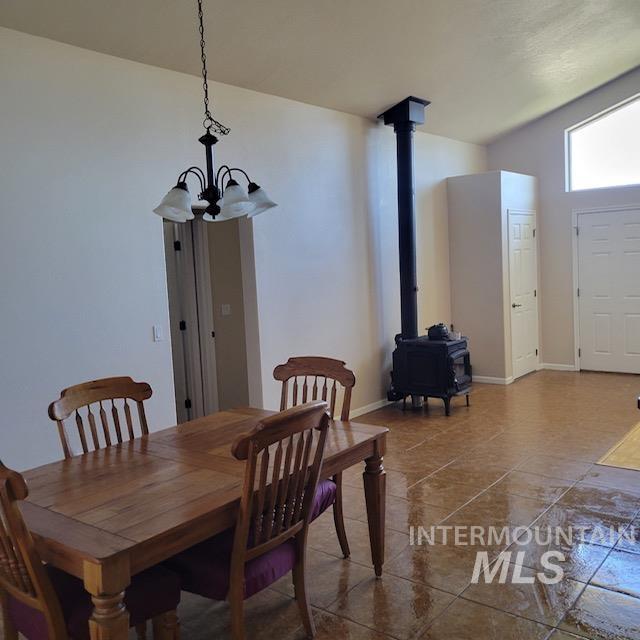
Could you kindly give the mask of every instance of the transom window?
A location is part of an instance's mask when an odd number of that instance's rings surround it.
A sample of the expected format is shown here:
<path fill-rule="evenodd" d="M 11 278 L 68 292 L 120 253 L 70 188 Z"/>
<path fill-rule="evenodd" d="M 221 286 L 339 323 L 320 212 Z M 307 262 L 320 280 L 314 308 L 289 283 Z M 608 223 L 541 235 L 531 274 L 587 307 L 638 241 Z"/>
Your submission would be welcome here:
<path fill-rule="evenodd" d="M 640 94 L 568 130 L 567 135 L 568 187 L 569 191 L 640 184 Z"/>

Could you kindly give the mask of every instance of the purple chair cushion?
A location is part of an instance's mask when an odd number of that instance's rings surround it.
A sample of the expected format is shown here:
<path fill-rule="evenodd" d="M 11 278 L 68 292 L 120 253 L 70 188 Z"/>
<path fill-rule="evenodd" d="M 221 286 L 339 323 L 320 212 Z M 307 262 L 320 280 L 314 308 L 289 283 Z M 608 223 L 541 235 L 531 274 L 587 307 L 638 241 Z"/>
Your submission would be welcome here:
<path fill-rule="evenodd" d="M 165 563 L 173 571 L 180 575 L 183 589 L 214 600 L 226 600 L 230 582 L 230 567 L 235 529 L 231 528 L 175 556 Z M 290 539 L 281 545 L 262 555 L 251 560 L 245 564 L 245 598 L 252 596 L 270 585 L 293 569 L 296 559 L 296 548 L 294 539 Z M 336 484 L 326 479 L 318 484 L 312 510 L 312 520 L 315 519 L 334 503 L 336 496 Z"/>
<path fill-rule="evenodd" d="M 337 489 L 336 484 L 330 480 L 325 480 L 319 482 L 317 487 L 311 514 L 311 521 L 316 519 L 334 503 L 336 499 Z"/>
<path fill-rule="evenodd" d="M 161 566 L 156 566 L 132 577 L 131 585 L 126 589 L 124 601 L 130 616 L 130 627 L 141 623 L 165 612 L 175 610 L 180 600 L 180 584 L 178 576 Z M 74 640 L 89 640 L 90 636 L 88 623 L 93 607 L 90 595 L 85 591 L 82 581 L 60 570 L 47 566 L 47 570 L 54 588 L 58 596 L 69 635 Z M 17 630 L 29 640 L 49 640 L 45 619 L 42 613 L 13 598 L 8 598 L 8 609 L 11 619 Z"/>

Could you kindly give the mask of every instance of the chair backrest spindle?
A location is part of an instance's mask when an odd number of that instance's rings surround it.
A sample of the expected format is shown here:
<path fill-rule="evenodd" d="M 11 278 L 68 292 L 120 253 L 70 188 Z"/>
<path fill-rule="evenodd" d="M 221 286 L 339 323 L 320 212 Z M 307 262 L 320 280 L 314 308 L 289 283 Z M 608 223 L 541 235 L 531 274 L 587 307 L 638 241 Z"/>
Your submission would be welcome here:
<path fill-rule="evenodd" d="M 329 422 L 326 402 L 316 401 L 295 407 L 264 419 L 250 433 L 241 435 L 234 443 L 232 453 L 238 460 L 246 460 L 244 488 L 236 528 L 232 558 L 232 575 L 242 567 L 246 561 L 263 554 L 297 535 L 306 535 L 306 528 L 310 520 L 312 504 L 321 470 Z"/>
<path fill-rule="evenodd" d="M 302 403 L 307 402 L 309 389 L 308 378 L 313 377 L 313 385 L 311 391 L 311 400 L 318 400 L 319 391 L 321 400 L 329 403 L 329 416 L 334 419 L 340 393 L 342 391 L 342 405 L 340 411 L 340 420 L 349 420 L 350 405 L 352 389 L 355 384 L 355 377 L 352 371 L 348 370 L 343 361 L 325 357 L 309 356 L 307 357 L 292 357 L 284 364 L 278 365 L 274 370 L 274 378 L 282 383 L 280 411 L 284 410 L 291 406 L 297 406 L 299 394 L 299 378 L 302 382 Z M 291 404 L 289 402 L 289 383 L 293 379 Z M 321 389 L 318 388 L 318 378 L 321 378 Z"/>
<path fill-rule="evenodd" d="M 74 414 L 79 443 L 83 453 L 122 443 L 127 439 L 131 440 L 137 436 L 129 400 L 136 402 L 140 436 L 148 433 L 148 426 L 143 402 L 152 396 L 151 388 L 148 384 L 135 382 L 129 377 L 113 377 L 88 382 L 70 387 L 62 391 L 60 398 L 49 405 L 49 417 L 57 423 L 65 458 L 70 458 L 75 454 L 64 422 Z M 120 411 L 116 400 L 121 401 L 128 438 L 124 434 Z M 99 429 L 97 417 L 100 423 Z"/>

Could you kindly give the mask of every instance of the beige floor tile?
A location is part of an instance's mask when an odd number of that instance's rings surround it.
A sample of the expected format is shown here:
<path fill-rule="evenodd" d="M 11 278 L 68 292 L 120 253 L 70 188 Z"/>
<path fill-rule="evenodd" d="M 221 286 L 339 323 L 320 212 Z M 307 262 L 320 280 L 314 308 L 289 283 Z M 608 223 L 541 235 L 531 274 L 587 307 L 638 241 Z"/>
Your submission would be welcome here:
<path fill-rule="evenodd" d="M 444 508 L 451 513 L 465 504 L 481 493 L 483 489 L 469 485 L 455 483 L 434 476 L 426 478 L 409 489 L 408 496 L 410 500 Z"/>
<path fill-rule="evenodd" d="M 364 488 L 362 484 L 358 487 L 354 487 L 349 485 L 343 484 L 343 504 L 344 516 L 353 519 L 366 519 L 366 504 L 364 492 Z M 330 508 L 328 511 L 332 511 Z"/>
<path fill-rule="evenodd" d="M 424 442 L 429 438 L 433 436 L 440 431 L 427 431 L 423 429 L 402 428 L 399 424 L 398 427 L 392 430 L 387 434 L 387 450 L 394 449 L 399 449 L 406 450 L 416 446 Z"/>
<path fill-rule="evenodd" d="M 445 520 L 443 524 L 452 526 L 515 527 L 526 527 L 533 522 L 548 508 L 548 504 L 539 500 L 517 496 L 512 496 L 493 487 L 485 491 Z"/>
<path fill-rule="evenodd" d="M 537 571 L 526 567 L 517 568 L 516 564 L 510 563 L 507 581 L 501 585 L 497 579 L 490 583 L 482 582 L 482 576 L 478 584 L 470 584 L 462 594 L 463 598 L 532 620 L 552 626 L 556 626 L 575 602 L 586 585 L 569 579 L 564 579 L 556 584 L 544 584 L 537 576 Z M 518 575 L 527 580 L 534 580 L 529 584 L 522 584 L 513 582 L 514 571 L 519 571 Z"/>
<path fill-rule="evenodd" d="M 388 451 L 384 457 L 384 465 L 385 469 L 398 471 L 411 472 L 425 476 L 445 465 L 455 458 L 455 454 L 448 452 L 435 452 L 427 450 L 421 445 L 415 448 L 405 451 Z"/>
<path fill-rule="evenodd" d="M 528 498 L 536 499 L 544 502 L 550 504 L 560 499 L 563 494 L 571 487 L 574 481 L 570 480 L 554 478 L 522 471 L 515 470 L 510 472 L 496 483 L 493 488 L 498 491 L 502 490 L 509 494 L 522 496 Z"/>
<path fill-rule="evenodd" d="M 385 468 L 387 493 L 387 496 L 394 496 L 406 498 L 408 494 L 409 488 L 427 477 L 433 471 L 413 471 L 411 470 L 401 471 Z M 363 468 L 359 466 L 353 467 L 343 474 L 343 484 L 363 491 Z"/>
<path fill-rule="evenodd" d="M 640 598 L 640 555 L 614 549 L 609 555 L 591 580 L 592 584 L 605 588 L 627 594 L 636 598 Z"/>
<path fill-rule="evenodd" d="M 373 573 L 372 569 L 351 561 L 335 557 L 320 551 L 307 549 L 307 572 L 309 587 L 309 600 L 313 606 L 324 609 L 346 593 L 360 582 L 371 577 Z M 293 586 L 292 574 L 288 574 L 273 584 L 270 588 L 293 598 L 295 593 Z"/>
<path fill-rule="evenodd" d="M 499 437 L 498 437 L 469 451 L 459 458 L 459 460 L 473 460 L 478 461 L 486 467 L 493 467 L 508 471 L 518 466 L 531 456 L 521 448 L 513 449 L 506 448 L 504 444 Z"/>
<path fill-rule="evenodd" d="M 577 481 L 583 478 L 589 471 L 594 466 L 590 463 L 581 462 L 547 455 L 535 455 L 523 462 L 518 468 L 519 471 L 537 474 L 553 478 L 557 478 Z"/>
<path fill-rule="evenodd" d="M 311 547 L 318 546 L 320 547 L 333 537 L 335 537 L 337 543 L 337 536 L 332 512 L 329 509 L 309 525 L 308 538 L 308 545 Z M 349 519 L 345 518 L 345 526 L 349 524 Z"/>
<path fill-rule="evenodd" d="M 584 638 L 583 636 L 577 636 L 577 635 L 560 630 L 556 630 L 549 636 L 548 640 L 574 640 Z"/>
<path fill-rule="evenodd" d="M 269 640 L 286 637 L 300 627 L 301 623 L 298 606 L 293 599 L 269 589 L 265 589 L 245 602 L 245 631 L 247 638 L 254 640 Z M 178 611 L 181 627 L 181 637 L 191 640 L 207 640 L 211 638 L 218 640 L 230 640 L 230 620 L 228 602 L 214 602 L 189 594 L 183 593 Z"/>
<path fill-rule="evenodd" d="M 316 635 L 314 640 L 392 640 L 390 636 L 384 635 L 364 626 L 355 623 L 349 620 L 331 614 L 326 611 L 314 610 L 313 614 L 316 627 Z M 300 628 L 290 636 L 283 640 L 307 640 L 307 636 L 303 628 Z M 277 635 L 273 640 L 281 640 Z"/>
<path fill-rule="evenodd" d="M 475 488 L 479 491 L 484 490 L 500 480 L 507 473 L 505 469 L 492 468 L 484 464 L 480 461 L 456 460 L 449 465 L 433 473 L 430 478 L 438 480 L 447 483 L 464 484 Z"/>
<path fill-rule="evenodd" d="M 421 526 L 425 527 L 438 524 L 446 518 L 450 513 L 448 509 L 431 505 L 421 502 L 413 500 L 408 500 L 394 496 L 388 496 L 386 502 L 386 528 L 404 533 L 408 533 L 411 526 Z M 362 515 L 356 518 L 362 522 L 367 522 L 366 510 Z"/>
<path fill-rule="evenodd" d="M 575 508 L 562 504 L 562 500 L 543 513 L 533 526 L 543 531 L 550 529 L 554 531 L 559 529 L 568 534 L 573 533 L 574 537 L 596 544 L 613 547 L 627 528 L 631 521 L 629 517 L 600 512 L 592 511 L 586 508 Z"/>
<path fill-rule="evenodd" d="M 616 545 L 616 549 L 618 549 L 633 553 L 640 554 L 640 518 L 636 518 L 625 531 L 619 540 Z"/>
<path fill-rule="evenodd" d="M 587 484 L 581 481 L 563 495 L 558 504 L 580 509 L 586 509 L 590 511 L 618 516 L 627 517 L 631 520 L 640 507 L 640 503 L 637 496 L 620 489 Z"/>
<path fill-rule="evenodd" d="M 577 540 L 570 544 L 558 543 L 554 539 L 552 543 L 539 544 L 534 539 L 528 544 L 513 544 L 509 549 L 514 557 L 520 552 L 524 552 L 523 561 L 524 565 L 538 572 L 542 572 L 552 577 L 553 572 L 543 565 L 543 555 L 548 552 L 553 552 L 563 554 L 557 559 L 552 559 L 553 564 L 561 566 L 565 578 L 585 583 L 589 581 L 596 572 L 610 552 L 610 548 L 583 542 Z"/>
<path fill-rule="evenodd" d="M 640 600 L 623 594 L 590 585 L 585 588 L 584 592 L 559 626 L 560 628 L 594 640 L 640 640 Z"/>
<path fill-rule="evenodd" d="M 551 450 L 560 457 L 565 457 L 584 462 L 596 463 L 610 448 L 609 440 L 602 442 L 595 440 L 595 441 L 585 436 L 585 439 L 580 441 L 568 441 L 561 437 L 551 440 L 547 444 L 546 449 Z M 538 453 L 544 453 L 543 450 Z"/>
<path fill-rule="evenodd" d="M 308 547 L 334 556 L 338 558 L 343 558 L 336 533 L 332 514 L 326 512 L 310 526 L 308 542 Z M 373 570 L 371 558 L 370 543 L 368 525 L 361 521 L 345 518 L 345 527 L 351 553 L 350 559 Z M 387 561 L 391 560 L 401 552 L 409 543 L 409 534 L 387 528 L 385 532 L 385 556 Z"/>
<path fill-rule="evenodd" d="M 437 544 L 411 545 L 393 560 L 385 565 L 385 572 L 414 581 L 429 585 L 457 595 L 470 583 L 472 577 L 478 549 L 474 547 Z M 496 550 L 489 552 L 492 560 L 500 551 Z"/>
<path fill-rule="evenodd" d="M 408 640 L 446 608 L 449 603 L 454 599 L 452 595 L 425 585 L 386 574 L 382 579 L 371 578 L 362 582 L 330 607 L 331 612 L 354 621 L 377 631 L 391 635 L 400 640 Z"/>
<path fill-rule="evenodd" d="M 427 630 L 417 636 L 415 640 L 537 640 L 544 640 L 551 631 L 550 627 L 492 608 L 458 598 Z"/>
<path fill-rule="evenodd" d="M 587 483 L 595 485 L 601 485 L 618 489 L 623 490 L 629 493 L 640 496 L 640 471 L 631 470 L 596 464 L 590 470 L 583 479 Z"/>

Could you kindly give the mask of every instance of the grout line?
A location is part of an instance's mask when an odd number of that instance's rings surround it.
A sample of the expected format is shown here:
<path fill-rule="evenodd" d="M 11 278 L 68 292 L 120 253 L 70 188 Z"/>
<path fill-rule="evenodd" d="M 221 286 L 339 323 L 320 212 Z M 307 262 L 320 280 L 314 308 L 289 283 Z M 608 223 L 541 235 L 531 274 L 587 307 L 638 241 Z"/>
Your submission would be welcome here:
<path fill-rule="evenodd" d="M 446 613 L 454 604 L 459 598 L 461 596 L 457 595 L 451 601 L 446 607 L 429 622 L 425 626 L 421 628 L 412 636 L 411 640 L 414 640 L 418 638 L 426 631 L 432 627 L 437 620 L 446 614 Z"/>
<path fill-rule="evenodd" d="M 512 612 L 487 603 L 475 601 L 460 595 L 459 598 L 467 602 L 494 610 L 510 616 L 524 620 L 549 628 L 551 633 L 555 630 L 556 626 L 518 614 Z M 559 625 L 563 618 L 564 620 L 564 615 L 558 623 Z"/>

